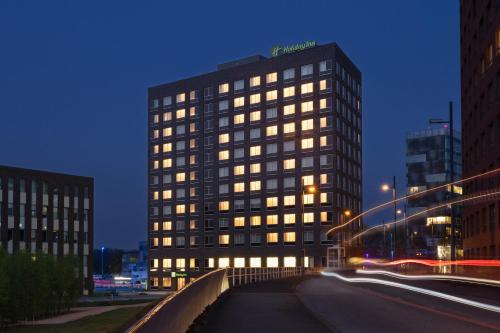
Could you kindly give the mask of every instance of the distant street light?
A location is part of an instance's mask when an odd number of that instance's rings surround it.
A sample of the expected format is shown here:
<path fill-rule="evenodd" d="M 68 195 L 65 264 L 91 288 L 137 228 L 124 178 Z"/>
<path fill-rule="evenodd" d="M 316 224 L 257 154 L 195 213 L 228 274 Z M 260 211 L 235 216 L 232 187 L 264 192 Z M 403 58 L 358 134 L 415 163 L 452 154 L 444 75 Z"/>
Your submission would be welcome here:
<path fill-rule="evenodd" d="M 382 191 L 386 192 L 390 190 L 392 190 L 393 201 L 394 213 L 394 221 L 393 234 L 391 238 L 392 242 L 391 256 L 393 260 L 396 253 L 396 226 L 397 216 L 396 195 L 396 178 L 397 177 L 393 176 L 393 181 L 392 186 L 388 184 L 383 184 L 381 187 Z"/>
<path fill-rule="evenodd" d="M 103 256 L 104 258 L 104 251 L 105 247 L 103 245 L 101 248 L 101 276 L 105 275 L 103 273 L 104 261 Z"/>

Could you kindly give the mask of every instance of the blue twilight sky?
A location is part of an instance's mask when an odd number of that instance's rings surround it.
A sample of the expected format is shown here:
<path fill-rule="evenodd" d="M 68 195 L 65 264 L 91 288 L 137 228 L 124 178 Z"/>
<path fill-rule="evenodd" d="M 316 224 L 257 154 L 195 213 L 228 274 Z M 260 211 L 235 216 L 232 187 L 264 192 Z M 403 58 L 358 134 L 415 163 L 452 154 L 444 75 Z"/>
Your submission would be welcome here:
<path fill-rule="evenodd" d="M 147 154 L 146 99 L 147 87 L 215 70 L 216 64 L 259 53 L 268 56 L 270 47 L 278 43 L 288 44 L 305 40 L 315 40 L 321 43 L 336 41 L 363 73 L 364 189 L 366 208 L 388 197 L 379 191 L 379 184 L 396 173 L 400 185 L 404 185 L 405 135 L 407 131 L 425 128 L 430 117 L 446 117 L 448 100 L 456 101 L 457 119 L 459 114 L 459 0 L 435 1 L 431 0 L 279 1 L 88 1 L 46 1 L 2 0 L 0 7 L 0 164 L 93 176 L 95 180 L 95 245 L 132 248 L 146 236 L 146 158 Z"/>

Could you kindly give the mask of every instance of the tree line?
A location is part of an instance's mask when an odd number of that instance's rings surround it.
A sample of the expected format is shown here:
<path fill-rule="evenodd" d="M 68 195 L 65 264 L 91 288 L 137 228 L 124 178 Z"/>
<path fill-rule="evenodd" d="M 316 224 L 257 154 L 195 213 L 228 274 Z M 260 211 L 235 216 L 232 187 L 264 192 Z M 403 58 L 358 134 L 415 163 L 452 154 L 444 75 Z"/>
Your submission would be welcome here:
<path fill-rule="evenodd" d="M 0 327 L 23 320 L 32 320 L 59 314 L 68 311 L 82 293 L 83 283 L 79 268 L 79 259 L 73 256 L 56 257 L 42 253 L 33 254 L 25 251 L 21 251 L 14 254 L 10 254 L 0 250 Z"/>

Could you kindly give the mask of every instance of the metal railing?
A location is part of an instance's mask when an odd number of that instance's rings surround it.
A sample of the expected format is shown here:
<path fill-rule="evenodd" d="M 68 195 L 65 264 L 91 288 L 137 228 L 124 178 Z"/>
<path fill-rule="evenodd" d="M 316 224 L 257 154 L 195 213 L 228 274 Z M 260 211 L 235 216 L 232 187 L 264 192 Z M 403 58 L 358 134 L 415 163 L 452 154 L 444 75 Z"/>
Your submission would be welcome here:
<path fill-rule="evenodd" d="M 151 332 L 166 333 L 185 333 L 197 317 L 222 294 L 229 289 L 238 286 L 262 281 L 266 281 L 303 275 L 306 271 L 301 267 L 291 267 L 259 268 L 246 267 L 242 268 L 225 268 L 216 270 L 208 273 L 187 284 L 184 288 L 174 293 L 169 295 L 124 333 L 147 333 Z"/>

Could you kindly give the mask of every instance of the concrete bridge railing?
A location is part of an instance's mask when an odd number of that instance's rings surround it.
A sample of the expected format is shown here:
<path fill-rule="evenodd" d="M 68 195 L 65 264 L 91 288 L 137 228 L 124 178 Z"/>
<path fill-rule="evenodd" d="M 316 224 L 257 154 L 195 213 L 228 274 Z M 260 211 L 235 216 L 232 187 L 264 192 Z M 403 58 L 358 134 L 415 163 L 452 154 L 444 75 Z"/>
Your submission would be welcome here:
<path fill-rule="evenodd" d="M 151 310 L 142 318 L 126 331 L 126 333 L 185 333 L 197 317 L 222 294 L 227 290 L 235 286 L 264 281 L 296 276 L 303 274 L 304 270 L 300 267 L 255 268 L 246 267 L 244 268 L 229 268 L 219 269 L 208 273 L 195 280 L 182 289 L 168 296 Z"/>

